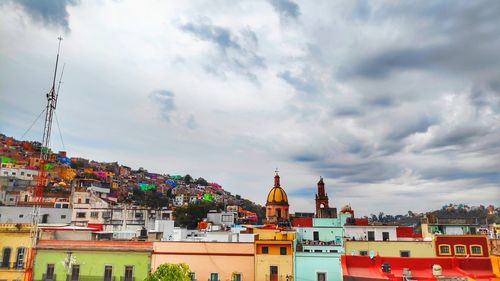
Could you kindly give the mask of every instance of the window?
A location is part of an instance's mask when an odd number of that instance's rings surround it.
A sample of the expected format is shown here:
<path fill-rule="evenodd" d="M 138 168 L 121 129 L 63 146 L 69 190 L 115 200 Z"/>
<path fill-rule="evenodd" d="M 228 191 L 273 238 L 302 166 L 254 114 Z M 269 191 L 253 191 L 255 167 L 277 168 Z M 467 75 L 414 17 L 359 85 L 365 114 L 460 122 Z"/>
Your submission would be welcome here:
<path fill-rule="evenodd" d="M 338 250 L 330 250 L 331 253 L 338 253 Z"/>
<path fill-rule="evenodd" d="M 360 250 L 360 252 L 359 250 L 360 256 L 367 256 L 368 255 L 368 251 L 364 250 Z"/>
<path fill-rule="evenodd" d="M 104 281 L 111 281 L 112 279 L 112 266 L 108 265 L 106 265 L 104 269 Z"/>
<path fill-rule="evenodd" d="M 88 198 L 85 199 L 85 204 L 90 204 L 90 199 Z"/>
<path fill-rule="evenodd" d="M 210 276 L 210 281 L 219 281 L 219 277 L 218 273 L 211 273 Z"/>
<path fill-rule="evenodd" d="M 80 266 L 78 265 L 72 265 L 71 272 L 71 276 L 70 281 L 78 281 L 79 279 L 80 270 Z"/>
<path fill-rule="evenodd" d="M 451 255 L 450 246 L 451 245 L 439 245 L 439 254 L 442 255 Z"/>
<path fill-rule="evenodd" d="M 313 231 L 313 240 L 315 241 L 319 241 L 319 232 L 317 231 Z"/>
<path fill-rule="evenodd" d="M 464 255 L 468 254 L 466 252 L 466 246 L 464 245 L 455 245 L 454 247 L 455 251 L 455 255 Z"/>
<path fill-rule="evenodd" d="M 401 250 L 400 253 L 400 257 L 410 257 L 410 251 L 406 250 Z"/>
<path fill-rule="evenodd" d="M 318 252 L 318 253 L 322 252 L 322 250 L 316 249 L 315 248 L 314 252 Z"/>
<path fill-rule="evenodd" d="M 61 219 L 66 219 L 66 215 L 61 215 Z"/>
<path fill-rule="evenodd" d="M 389 241 L 389 232 L 382 232 L 383 240 L 384 241 Z"/>
<path fill-rule="evenodd" d="M 85 218 L 86 217 L 86 213 L 82 212 L 78 212 L 76 215 L 77 218 Z"/>
<path fill-rule="evenodd" d="M 305 249 L 304 252 L 310 252 L 310 250 L 309 249 Z"/>
<path fill-rule="evenodd" d="M 262 247 L 262 254 L 268 254 L 269 250 L 267 246 L 263 246 L 265 247 Z"/>
<path fill-rule="evenodd" d="M 23 218 L 24 216 L 24 214 L 19 214 L 19 218 Z"/>
<path fill-rule="evenodd" d="M 196 280 L 196 276 L 195 272 L 189 272 L 189 277 L 191 281 L 195 281 Z"/>
<path fill-rule="evenodd" d="M 471 255 L 476 256 L 482 256 L 483 254 L 482 250 L 482 246 L 480 245 L 471 245 L 470 247 L 470 251 Z"/>
<path fill-rule="evenodd" d="M 54 266 L 56 265 L 52 264 L 47 264 L 46 268 L 45 279 L 46 280 L 53 280 L 54 278 Z"/>
<path fill-rule="evenodd" d="M 2 261 L 0 265 L 1 268 L 8 268 L 9 266 L 10 259 L 11 253 L 11 248 L 7 247 L 3 249 Z"/>
<path fill-rule="evenodd" d="M 234 273 L 232 276 L 232 281 L 242 281 L 242 274 L 240 273 Z"/>
<path fill-rule="evenodd" d="M 368 231 L 368 241 L 375 241 L 375 232 L 373 231 Z"/>
<path fill-rule="evenodd" d="M 328 280 L 326 278 L 326 273 L 322 272 L 318 272 L 317 275 L 317 281 L 324 281 Z"/>
<path fill-rule="evenodd" d="M 24 172 L 21 172 L 21 176 L 25 175 L 24 174 Z"/>
<path fill-rule="evenodd" d="M 100 213 L 97 212 L 91 212 L 90 215 L 91 218 L 98 218 L 98 214 Z"/>
<path fill-rule="evenodd" d="M 125 266 L 125 268 L 124 281 L 132 281 L 133 279 L 133 266 Z"/>
<path fill-rule="evenodd" d="M 286 255 L 287 253 L 287 248 L 285 247 L 280 247 L 280 255 Z"/>
<path fill-rule="evenodd" d="M 21 248 L 17 248 L 17 253 L 16 257 L 15 268 L 22 269 L 24 266 L 24 261 L 25 253 L 26 249 L 23 247 L 19 247 Z"/>

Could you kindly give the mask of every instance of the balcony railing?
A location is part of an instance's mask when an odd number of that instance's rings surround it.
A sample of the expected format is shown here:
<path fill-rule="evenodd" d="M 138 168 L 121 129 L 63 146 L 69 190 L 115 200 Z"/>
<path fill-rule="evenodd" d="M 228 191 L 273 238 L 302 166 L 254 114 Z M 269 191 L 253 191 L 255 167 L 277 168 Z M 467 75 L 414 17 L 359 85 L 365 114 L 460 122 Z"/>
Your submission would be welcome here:
<path fill-rule="evenodd" d="M 47 274 L 43 274 L 42 277 L 41 281 L 57 281 L 56 274 L 52 274 L 51 276 L 47 276 Z"/>
<path fill-rule="evenodd" d="M 94 276 L 82 275 L 76 276 L 72 278 L 72 275 L 67 275 L 66 277 L 66 281 L 115 281 L 116 279 L 114 276 L 110 277 L 98 276 Z M 129 281 L 133 281 L 135 280 L 131 280 Z"/>
<path fill-rule="evenodd" d="M 289 275 L 276 275 L 272 274 L 270 275 L 266 275 L 265 277 L 265 281 L 293 281 L 293 276 Z"/>
<path fill-rule="evenodd" d="M 1 263 L 0 264 L 0 268 L 3 269 L 21 270 L 25 269 L 24 268 L 24 264 L 20 264 L 20 265 L 16 262 L 5 263 L 3 262 Z"/>

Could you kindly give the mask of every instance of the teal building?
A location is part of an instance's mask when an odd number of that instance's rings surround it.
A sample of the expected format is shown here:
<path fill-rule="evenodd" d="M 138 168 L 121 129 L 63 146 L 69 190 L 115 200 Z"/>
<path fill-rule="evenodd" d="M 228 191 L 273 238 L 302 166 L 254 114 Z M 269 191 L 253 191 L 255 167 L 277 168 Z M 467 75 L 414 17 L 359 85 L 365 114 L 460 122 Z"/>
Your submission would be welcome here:
<path fill-rule="evenodd" d="M 351 215 L 350 213 L 340 213 L 337 218 L 312 218 L 312 227 L 296 227 L 296 234 L 294 258 L 294 262 L 295 280 L 333 281 L 342 280 L 342 275 L 340 258 L 345 252 L 343 245 L 344 224 Z"/>

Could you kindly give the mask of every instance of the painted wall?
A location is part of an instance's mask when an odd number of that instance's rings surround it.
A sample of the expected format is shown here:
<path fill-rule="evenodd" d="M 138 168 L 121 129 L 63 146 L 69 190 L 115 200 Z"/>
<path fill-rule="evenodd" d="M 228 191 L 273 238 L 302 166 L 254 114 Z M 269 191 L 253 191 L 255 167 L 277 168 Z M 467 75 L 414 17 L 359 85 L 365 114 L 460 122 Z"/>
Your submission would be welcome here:
<path fill-rule="evenodd" d="M 278 266 L 278 276 L 280 276 L 277 280 L 286 280 L 286 275 L 293 275 L 293 258 L 292 254 L 288 255 L 272 255 L 256 254 L 255 259 L 255 280 L 269 280 L 270 266 Z M 297 278 L 293 280 L 298 280 Z"/>
<path fill-rule="evenodd" d="M 334 255 L 327 253 L 311 253 L 297 252 L 295 258 L 295 276 L 294 280 L 317 280 L 317 273 L 326 273 L 326 281 L 333 281 L 342 280 L 342 276 L 340 260 L 340 254 Z"/>
<path fill-rule="evenodd" d="M 435 250 L 436 256 L 465 256 L 469 255 L 472 257 L 489 257 L 489 247 L 487 237 L 483 235 L 436 235 L 434 240 L 435 242 Z M 462 246 L 466 252 L 463 253 L 456 253 L 456 246 Z M 472 252 L 471 246 L 480 247 L 481 251 L 477 254 Z M 449 247 L 449 250 L 444 254 L 440 249 L 441 245 Z"/>
<path fill-rule="evenodd" d="M 47 264 L 54 264 L 54 274 L 56 274 L 57 280 L 65 280 L 67 274 L 71 274 L 71 266 L 65 266 L 65 261 L 80 265 L 80 277 L 86 276 L 103 277 L 105 266 L 109 265 L 113 266 L 113 275 L 117 281 L 124 276 L 125 266 L 133 265 L 133 275 L 137 281 L 143 280 L 147 275 L 150 269 L 150 252 L 123 252 L 91 250 L 82 250 L 78 249 L 66 250 L 38 249 L 36 255 L 34 269 L 34 280 L 41 280 L 44 273 L 46 273 Z"/>
<path fill-rule="evenodd" d="M 241 273 L 242 280 L 249 281 L 254 280 L 254 274 L 255 270 L 254 265 L 254 243 L 216 242 L 153 242 L 152 269 L 153 272 L 159 265 L 166 263 L 186 263 L 195 274 L 196 280 L 209 280 L 211 273 L 219 273 L 219 280 L 223 281 L 230 280 L 232 272 Z"/>
<path fill-rule="evenodd" d="M 32 217 L 33 207 L 28 207 L 0 206 L 0 223 L 31 223 Z M 47 215 L 47 223 L 52 224 L 69 224 L 71 221 L 71 217 L 72 209 L 46 208 L 40 208 L 40 214 L 39 212 L 40 221 L 41 223 L 43 215 Z"/>
<path fill-rule="evenodd" d="M 0 264 L 3 260 L 4 249 L 8 247 L 11 250 L 8 268 L 0 268 L 0 279 L 13 280 L 22 280 L 24 273 L 24 266 L 18 269 L 13 268 L 13 266 L 16 261 L 18 248 L 25 248 L 24 263 L 26 262 L 26 257 L 31 244 L 30 233 L 30 226 L 26 224 L 21 225 L 18 229 L 15 224 L 0 224 Z"/>
<path fill-rule="evenodd" d="M 435 257 L 435 253 L 434 244 L 432 241 L 344 241 L 345 245 L 346 255 L 352 255 L 354 250 L 354 255 L 360 255 L 360 251 L 367 251 L 369 255 L 370 251 L 372 251 L 376 254 L 378 254 L 383 257 L 400 257 L 400 251 L 410 251 L 410 257 Z"/>

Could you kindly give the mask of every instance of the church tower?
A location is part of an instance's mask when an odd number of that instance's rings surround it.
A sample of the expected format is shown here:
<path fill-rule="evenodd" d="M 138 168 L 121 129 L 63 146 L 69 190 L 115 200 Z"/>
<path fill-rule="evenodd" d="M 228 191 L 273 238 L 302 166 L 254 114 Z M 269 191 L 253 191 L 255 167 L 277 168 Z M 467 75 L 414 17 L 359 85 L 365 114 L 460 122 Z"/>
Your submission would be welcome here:
<path fill-rule="evenodd" d="M 330 210 L 329 205 L 328 197 L 325 192 L 325 186 L 322 176 L 317 184 L 317 193 L 315 198 L 316 204 L 316 217 L 319 218 L 326 218 L 331 216 L 327 210 Z"/>
<path fill-rule="evenodd" d="M 277 170 L 274 179 L 274 185 L 269 193 L 267 197 L 266 206 L 266 223 L 276 223 L 290 220 L 289 219 L 289 208 L 288 199 L 285 191 L 280 185 L 280 178 Z"/>

